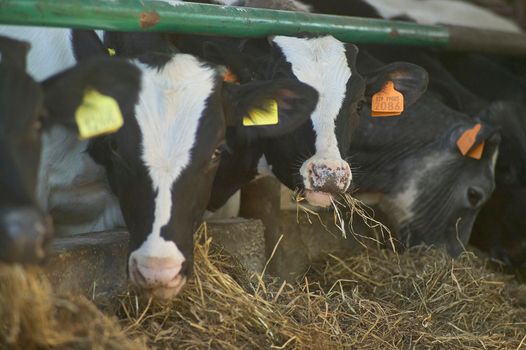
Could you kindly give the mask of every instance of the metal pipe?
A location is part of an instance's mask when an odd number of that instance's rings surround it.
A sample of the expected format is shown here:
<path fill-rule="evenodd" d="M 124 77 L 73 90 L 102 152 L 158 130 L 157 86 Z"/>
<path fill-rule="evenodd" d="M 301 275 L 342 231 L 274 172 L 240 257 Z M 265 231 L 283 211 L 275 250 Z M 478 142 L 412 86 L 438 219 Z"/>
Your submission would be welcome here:
<path fill-rule="evenodd" d="M 178 2 L 173 1 L 171 6 L 168 2 L 158 1 L 123 0 L 108 1 L 103 0 L 0 0 L 0 23 L 9 24 L 46 26 L 129 31 L 156 31 L 242 37 L 261 37 L 273 35 L 330 34 L 343 41 L 357 43 L 386 43 L 422 46 L 446 46 L 448 41 L 447 29 L 437 26 L 425 26 L 409 23 L 336 16 L 250 8 Z"/>
<path fill-rule="evenodd" d="M 526 55 L 526 35 L 491 31 L 481 31 L 459 27 L 447 27 L 395 21 L 261 9 L 167 1 L 118 0 L 0 0 L 0 23 L 8 24 L 45 26 L 128 31 L 151 31 L 241 37 L 262 37 L 276 35 L 329 34 L 344 42 L 437 47 L 459 51 L 474 51 L 520 55 Z"/>

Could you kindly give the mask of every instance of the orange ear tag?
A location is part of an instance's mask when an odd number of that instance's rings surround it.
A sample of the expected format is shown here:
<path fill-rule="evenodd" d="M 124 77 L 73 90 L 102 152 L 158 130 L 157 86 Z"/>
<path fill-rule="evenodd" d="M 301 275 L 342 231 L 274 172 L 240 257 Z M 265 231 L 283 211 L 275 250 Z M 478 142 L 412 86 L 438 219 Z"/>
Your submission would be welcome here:
<path fill-rule="evenodd" d="M 376 117 L 399 116 L 404 110 L 404 98 L 403 94 L 396 90 L 392 81 L 388 81 L 381 90 L 377 93 L 373 95 L 372 100 L 372 116 Z"/>
<path fill-rule="evenodd" d="M 485 144 L 483 140 L 475 149 L 468 153 L 468 156 L 474 159 L 479 160 L 481 159 L 483 152 Z"/>
<path fill-rule="evenodd" d="M 228 67 L 223 75 L 223 81 L 227 83 L 239 83 L 237 76 L 236 76 Z"/>
<path fill-rule="evenodd" d="M 459 138 L 456 143 L 459 150 L 463 156 L 468 156 L 475 159 L 480 160 L 483 152 L 484 146 L 484 142 L 483 142 L 470 152 L 470 150 L 476 142 L 476 138 L 481 129 L 481 124 L 477 123 L 474 127 L 465 131 Z"/>

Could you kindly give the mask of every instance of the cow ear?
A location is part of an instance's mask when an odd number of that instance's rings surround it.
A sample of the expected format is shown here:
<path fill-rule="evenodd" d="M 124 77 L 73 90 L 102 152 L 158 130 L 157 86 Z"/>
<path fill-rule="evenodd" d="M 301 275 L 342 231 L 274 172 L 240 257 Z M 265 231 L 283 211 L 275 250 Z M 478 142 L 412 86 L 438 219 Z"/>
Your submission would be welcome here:
<path fill-rule="evenodd" d="M 404 107 L 406 108 L 416 102 L 423 94 L 426 91 L 428 83 L 428 73 L 421 67 L 410 63 L 402 62 L 396 62 L 384 66 L 381 68 L 365 75 L 366 81 L 366 98 L 370 101 L 373 95 L 381 90 L 388 81 L 393 81 L 395 89 L 404 95 Z"/>
<path fill-rule="evenodd" d="M 316 107 L 318 99 L 318 93 L 310 86 L 293 79 L 282 79 L 273 81 L 255 82 L 240 85 L 234 84 L 225 84 L 223 94 L 223 102 L 227 126 L 239 126 L 244 125 L 247 133 L 252 133 L 256 136 L 267 137 L 277 137 L 292 131 L 307 121 Z"/>
<path fill-rule="evenodd" d="M 81 62 L 87 60 L 96 56 L 108 56 L 109 54 L 103 44 L 101 40 L 98 36 L 95 31 L 91 30 L 82 30 L 76 29 L 72 31 L 71 38 L 73 50 L 74 55 L 77 61 Z"/>
<path fill-rule="evenodd" d="M 86 101 L 86 96 L 95 96 L 95 104 L 99 101 L 115 101 L 110 103 L 115 111 L 115 103 L 116 101 L 121 115 L 131 114 L 138 99 L 140 84 L 140 70 L 135 66 L 123 60 L 114 58 L 94 58 L 49 78 L 41 84 L 44 91 L 44 104 L 45 112 L 44 121 L 50 123 L 58 123 L 77 131 L 76 113 L 79 107 L 89 105 L 90 111 L 87 117 L 94 118 L 103 113 L 108 113 L 107 105 L 102 107 L 93 105 L 94 100 Z"/>
<path fill-rule="evenodd" d="M 26 58 L 30 48 L 29 42 L 21 41 L 1 36 L 0 37 L 0 63 L 10 66 L 15 67 L 23 71 L 27 70 L 26 69 Z"/>

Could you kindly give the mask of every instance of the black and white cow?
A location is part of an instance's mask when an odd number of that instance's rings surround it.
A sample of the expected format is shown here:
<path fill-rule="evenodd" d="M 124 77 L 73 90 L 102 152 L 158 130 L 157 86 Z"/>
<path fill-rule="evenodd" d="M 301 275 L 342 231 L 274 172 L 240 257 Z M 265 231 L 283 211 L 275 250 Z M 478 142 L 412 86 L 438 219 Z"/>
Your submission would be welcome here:
<path fill-rule="evenodd" d="M 514 107 L 508 103 L 495 103 L 491 105 L 459 83 L 451 73 L 447 71 L 437 58 L 437 54 L 427 50 L 414 48 L 410 49 L 404 48 L 382 47 L 371 49 L 373 53 L 387 61 L 405 59 L 420 65 L 427 69 L 430 75 L 430 94 L 452 108 L 467 114 L 477 121 L 483 120 L 483 124 L 489 126 L 488 121 L 496 126 L 502 126 L 502 121 L 509 120 L 513 112 Z M 445 3 L 432 5 L 427 2 L 419 2 L 418 11 L 414 12 L 415 8 L 400 9 L 401 13 L 392 13 L 388 16 L 389 8 L 384 8 L 381 1 L 368 1 L 337 5 L 333 2 L 323 2 L 309 1 L 330 12 L 330 3 L 334 5 L 333 9 L 340 14 L 370 17 L 383 17 L 400 16 L 406 19 L 416 16 L 417 20 L 422 23 L 426 23 L 433 17 L 432 23 L 443 22 L 454 23 L 455 19 L 450 13 L 451 8 L 444 7 Z M 472 177 L 466 179 L 462 174 L 455 178 L 442 177 L 456 184 L 459 189 L 464 188 L 464 192 L 471 203 L 477 199 L 472 211 L 476 213 L 480 207 L 488 198 L 491 193 L 490 178 L 492 182 L 493 175 L 487 172 L 471 173 L 466 168 L 464 172 Z M 505 21 L 485 10 L 471 11 L 472 16 L 464 19 L 472 19 L 466 25 L 495 28 L 506 31 Z M 459 200 L 440 203 L 439 197 L 430 207 L 449 206 L 451 215 L 461 217 L 459 209 L 469 204 L 459 196 Z M 457 66 L 459 75 L 466 69 L 472 72 L 470 78 L 473 85 L 480 86 L 480 72 L 484 71 L 485 77 L 487 69 L 472 69 L 473 65 L 465 61 Z M 474 218 L 472 214 L 468 220 L 469 225 L 458 225 L 458 243 L 466 244 L 470 234 Z M 506 82 L 501 79 L 499 84 L 495 82 L 487 83 L 494 89 L 499 89 Z M 418 233 L 430 231 L 424 224 L 425 220 L 420 220 L 421 230 L 413 230 Z M 417 211 L 423 211 L 424 204 L 429 205 L 427 201 L 416 202 Z M 486 180 L 486 186 L 474 185 L 477 181 Z M 485 213 L 490 204 L 481 209 L 482 217 L 487 217 Z M 454 253 L 459 251 L 460 244 L 456 244 L 457 248 L 448 250 Z M 433 186 L 427 187 L 428 197 L 432 194 Z M 499 185 L 499 165 L 497 165 L 497 189 Z M 432 239 L 423 239 L 427 243 L 437 243 Z M 497 136 L 491 136 L 492 144 L 496 143 Z M 508 143 L 504 135 L 503 140 L 503 148 Z M 491 164 L 495 162 L 497 153 L 489 156 L 494 159 Z M 475 230 L 479 230 L 479 224 L 475 222 Z M 486 227 L 490 227 L 488 221 L 484 220 Z M 507 29 L 513 28 L 514 24 L 509 24 Z M 447 237 L 451 240 L 451 235 L 445 231 Z M 468 4 L 466 11 L 474 6 Z M 481 168 L 487 170 L 484 164 L 480 164 Z M 485 148 L 484 153 L 493 152 Z M 474 162 L 466 158 L 465 163 Z M 444 222 L 450 221 L 446 215 Z M 488 21 L 479 21 L 486 17 Z M 446 186 L 446 181 L 440 183 Z M 485 13 L 481 18 L 480 12 Z M 511 96 L 505 92 L 505 96 Z"/>
<path fill-rule="evenodd" d="M 365 78 L 356 68 L 355 63 L 358 52 L 356 45 L 343 43 L 331 36 L 322 35 L 298 37 L 276 36 L 266 39 L 235 40 L 223 39 L 207 39 L 196 49 L 193 38 L 189 46 L 182 36 L 176 36 L 176 45 L 184 51 L 188 50 L 207 59 L 226 66 L 243 82 L 258 79 L 294 78 L 312 87 L 317 91 L 319 98 L 309 121 L 293 132 L 283 136 L 264 140 L 257 146 L 249 149 L 236 138 L 236 142 L 229 142 L 230 154 L 225 156 L 230 159 L 222 163 L 213 188 L 211 209 L 216 209 L 239 188 L 228 172 L 234 162 L 239 162 L 246 171 L 234 175 L 243 182 L 256 176 L 259 158 L 264 154 L 263 162 L 271 168 L 273 174 L 288 188 L 304 190 L 307 201 L 316 206 L 327 206 L 331 204 L 331 195 L 344 192 L 349 188 L 352 177 L 351 169 L 346 160 L 353 129 L 358 119 L 358 111 L 366 97 L 378 91 L 387 80 L 393 80 L 405 97 L 406 104 L 411 105 L 425 90 L 428 75 L 417 66 L 402 63 L 389 65 Z M 211 1 L 229 5 L 305 11 L 309 8 L 296 1 L 251 0 L 247 1 Z"/>
<path fill-rule="evenodd" d="M 38 206 L 35 199 L 38 169 L 41 147 L 41 135 L 46 133 L 53 125 L 61 125 L 76 133 L 77 127 L 74 121 L 75 112 L 82 103 L 85 89 L 94 89 L 107 96 L 115 98 L 122 108 L 131 99 L 135 99 L 139 89 L 140 72 L 133 66 L 121 60 L 111 60 L 107 58 L 92 60 L 74 67 L 51 77 L 39 84 L 26 73 L 26 58 L 30 45 L 26 43 L 0 36 L 0 226 L 0 260 L 9 262 L 38 263 L 45 257 L 46 246 L 51 240 L 53 231 L 50 220 Z"/>
<path fill-rule="evenodd" d="M 193 260 L 193 232 L 200 223 L 209 198 L 211 186 L 225 140 L 225 127 L 239 125 L 250 109 L 264 107 L 268 99 L 275 99 L 279 106 L 280 123 L 275 126 L 246 128 L 247 139 L 256 138 L 260 134 L 269 135 L 285 133 L 305 120 L 317 97 L 314 89 L 296 80 L 253 81 L 247 84 L 224 84 L 219 70 L 191 55 L 178 53 L 161 35 L 151 34 L 149 42 L 133 41 L 130 51 L 117 51 L 117 55 L 128 57 L 141 72 L 141 87 L 137 100 L 129 101 L 123 113 L 125 124 L 116 134 L 97 138 L 88 143 L 78 141 L 65 130 L 56 129 L 48 139 L 40 172 L 40 197 L 49 210 L 65 220 L 76 218 L 87 221 L 77 232 L 110 229 L 125 222 L 130 232 L 129 274 L 132 281 L 141 288 L 161 297 L 171 297 L 179 292 L 191 271 Z M 107 55 L 106 50 L 94 32 L 75 31 L 72 39 L 69 31 L 61 30 L 26 28 L 2 28 L 2 32 L 9 31 L 12 35 L 26 37 L 35 44 L 30 56 L 30 70 L 43 76 L 54 73 L 54 67 L 66 67 L 95 55 Z M 121 37 L 126 41 L 127 33 Z"/>

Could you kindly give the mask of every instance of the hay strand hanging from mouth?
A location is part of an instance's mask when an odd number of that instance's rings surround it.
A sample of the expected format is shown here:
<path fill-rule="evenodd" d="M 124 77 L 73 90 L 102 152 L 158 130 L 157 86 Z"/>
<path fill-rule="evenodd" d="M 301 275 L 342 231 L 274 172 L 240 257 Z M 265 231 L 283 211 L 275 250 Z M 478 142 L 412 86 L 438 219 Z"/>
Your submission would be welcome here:
<path fill-rule="evenodd" d="M 389 248 L 396 252 L 396 240 L 392 235 L 388 227 L 375 218 L 374 210 L 366 205 L 362 202 L 348 193 L 343 193 L 335 196 L 331 194 L 331 209 L 333 213 L 333 224 L 341 234 L 343 238 L 347 239 L 347 232 L 349 232 L 356 241 L 363 246 L 367 247 L 366 241 L 370 241 L 379 246 L 384 247 L 388 243 Z M 305 205 L 305 198 L 301 191 L 297 190 L 292 193 L 292 198 L 296 205 L 296 212 L 297 220 L 298 224 L 300 212 L 305 214 L 310 224 L 312 224 L 311 216 L 315 216 L 325 230 L 332 233 L 327 227 L 320 216 L 319 213 Z M 366 225 L 373 232 L 377 235 L 376 237 L 360 234 L 354 227 L 354 223 L 356 218 Z"/>

